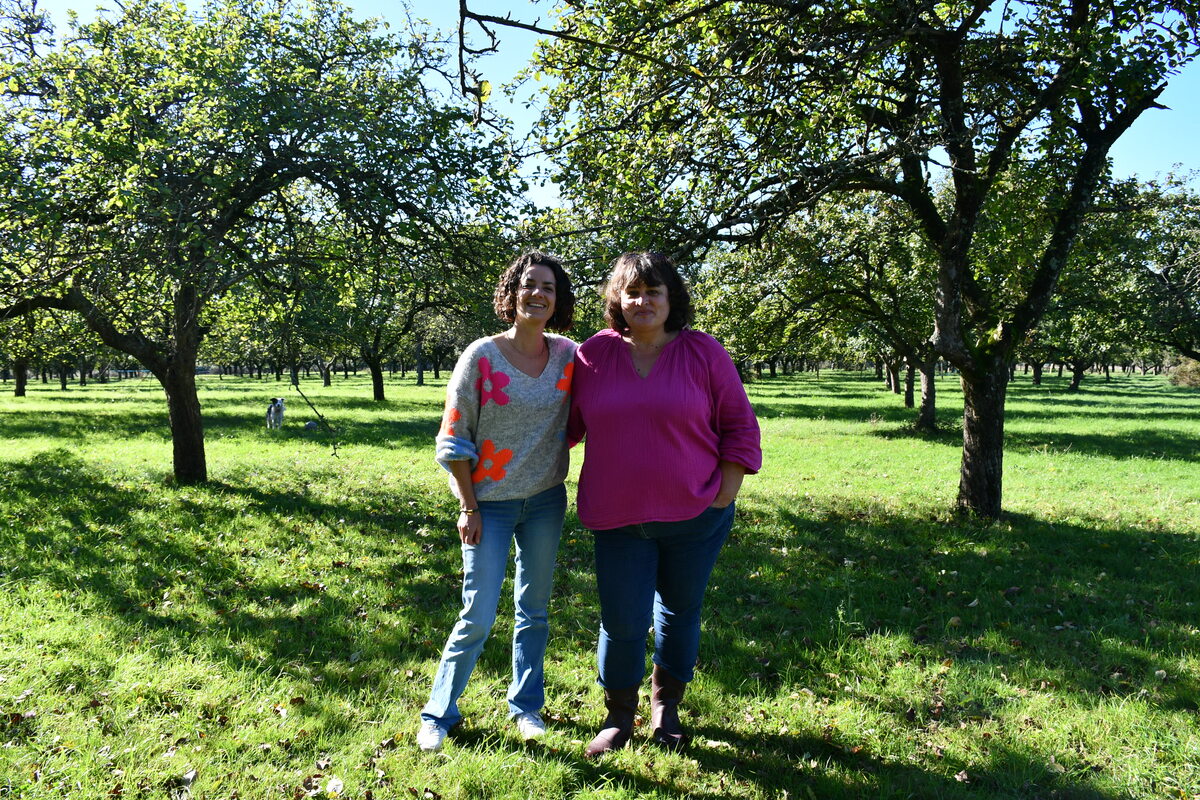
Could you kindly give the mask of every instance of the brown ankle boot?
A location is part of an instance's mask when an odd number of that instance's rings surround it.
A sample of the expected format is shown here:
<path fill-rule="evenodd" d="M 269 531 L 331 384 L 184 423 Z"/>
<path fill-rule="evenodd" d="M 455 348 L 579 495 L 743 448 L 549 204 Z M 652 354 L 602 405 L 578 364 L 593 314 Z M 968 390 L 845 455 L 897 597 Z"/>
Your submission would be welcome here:
<path fill-rule="evenodd" d="M 623 747 L 631 737 L 638 703 L 638 685 L 627 689 L 615 690 L 605 689 L 605 703 L 608 713 L 601 730 L 585 749 L 586 758 L 595 758 L 609 751 Z"/>
<path fill-rule="evenodd" d="M 678 713 L 678 706 L 684 695 L 687 685 L 656 664 L 652 676 L 651 712 L 652 728 L 654 741 L 668 750 L 677 750 L 686 745 L 690 738 L 682 729 Z"/>

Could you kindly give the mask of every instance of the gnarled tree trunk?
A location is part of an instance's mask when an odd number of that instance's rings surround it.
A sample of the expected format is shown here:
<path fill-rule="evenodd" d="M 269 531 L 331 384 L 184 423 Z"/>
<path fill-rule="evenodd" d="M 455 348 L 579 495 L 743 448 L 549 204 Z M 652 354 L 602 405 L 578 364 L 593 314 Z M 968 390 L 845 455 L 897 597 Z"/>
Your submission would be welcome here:
<path fill-rule="evenodd" d="M 14 389 L 14 397 L 23 397 L 27 396 L 28 369 L 28 361 L 22 357 L 13 361 L 13 371 L 15 384 Z"/>
<path fill-rule="evenodd" d="M 915 426 L 918 431 L 929 433 L 937 430 L 936 414 L 936 359 L 930 358 L 919 363 L 921 394 L 921 401 Z"/>
<path fill-rule="evenodd" d="M 1067 390 L 1073 392 L 1078 391 L 1089 362 L 1080 360 L 1071 361 L 1072 374 L 1072 378 Z"/>
<path fill-rule="evenodd" d="M 201 411 L 195 380 L 195 354 L 190 357 L 176 358 L 162 374 L 156 374 L 166 393 L 173 448 L 173 469 L 176 482 L 180 484 L 195 484 L 207 481 L 207 473 L 204 434 Z"/>
<path fill-rule="evenodd" d="M 995 519 L 1001 514 L 1004 431 L 1004 410 L 1009 371 L 1008 366 L 1001 358 L 995 358 L 987 370 L 962 375 L 964 410 L 963 449 L 959 493 L 957 503 L 959 510 Z"/>

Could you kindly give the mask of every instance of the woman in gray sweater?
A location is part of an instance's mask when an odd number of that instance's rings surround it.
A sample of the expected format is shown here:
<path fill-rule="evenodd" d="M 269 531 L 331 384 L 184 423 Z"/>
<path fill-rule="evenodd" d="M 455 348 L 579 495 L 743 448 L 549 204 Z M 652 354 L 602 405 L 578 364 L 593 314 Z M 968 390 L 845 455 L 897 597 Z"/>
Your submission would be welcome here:
<path fill-rule="evenodd" d="M 503 274 L 495 292 L 495 313 L 512 327 L 500 334 L 475 340 L 462 354 L 450 380 L 442 426 L 437 438 L 437 459 L 450 473 L 450 488 L 461 504 L 457 524 L 463 559 L 462 611 L 446 643 L 417 736 L 418 747 L 428 752 L 440 749 L 448 732 L 462 720 L 457 705 L 494 622 L 511 543 L 515 541 L 513 677 L 507 694 L 510 714 L 523 738 L 535 739 L 546 731 L 539 713 L 544 703 L 543 661 L 548 637 L 547 608 L 566 505 L 565 479 L 568 463 L 565 429 L 569 403 L 575 341 L 546 332 L 547 328 L 564 332 L 572 326 L 574 301 L 570 280 L 558 259 L 536 251 L 518 257 Z"/>

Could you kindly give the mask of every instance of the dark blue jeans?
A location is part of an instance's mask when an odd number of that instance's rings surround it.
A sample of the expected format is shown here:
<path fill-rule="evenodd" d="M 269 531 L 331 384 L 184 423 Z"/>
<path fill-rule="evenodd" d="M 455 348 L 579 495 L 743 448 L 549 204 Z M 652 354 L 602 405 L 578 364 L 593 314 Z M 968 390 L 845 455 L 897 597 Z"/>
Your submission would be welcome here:
<path fill-rule="evenodd" d="M 655 645 L 653 661 L 676 678 L 686 682 L 692 679 L 699 650 L 700 621 L 704 592 L 719 553 L 731 529 L 734 517 L 734 504 L 722 509 L 710 507 L 693 519 L 676 522 L 653 522 L 594 532 L 595 565 L 602 620 L 598 648 L 599 682 L 605 688 L 622 689 L 640 685 L 645 674 L 646 633 L 653 622 Z"/>

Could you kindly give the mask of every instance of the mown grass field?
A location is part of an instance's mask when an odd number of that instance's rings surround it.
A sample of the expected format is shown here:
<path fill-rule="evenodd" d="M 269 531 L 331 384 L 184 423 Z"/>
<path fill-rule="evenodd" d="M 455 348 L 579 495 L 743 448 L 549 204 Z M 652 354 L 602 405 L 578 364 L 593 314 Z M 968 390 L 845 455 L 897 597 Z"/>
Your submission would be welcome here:
<path fill-rule="evenodd" d="M 957 482 L 961 401 L 953 376 L 938 385 L 945 433 L 928 439 L 908 431 L 909 412 L 865 374 L 826 373 L 758 381 L 749 390 L 763 425 L 766 467 L 745 483 L 734 533 L 710 585 L 700 669 L 686 701 L 695 744 L 679 755 L 659 752 L 640 730 L 632 747 L 592 764 L 580 754 L 603 716 L 592 662 L 597 616 L 587 534 L 569 516 L 552 608 L 546 740 L 526 748 L 505 719 L 511 621 L 500 621 L 462 704 L 468 720 L 438 756 L 418 754 L 411 740 L 442 643 L 458 610 L 459 560 L 452 500 L 431 455 L 444 384 L 390 383 L 388 403 L 373 403 L 366 378 L 302 386 L 342 433 L 336 459 L 325 433 L 306 433 L 304 402 L 274 381 L 202 379 L 211 485 L 181 488 L 168 482 L 170 450 L 161 391 L 151 380 L 60 390 L 35 383 L 24 400 L 0 393 L 0 798 L 284 798 L 338 795 L 349 798 L 816 798 L 843 797 L 1200 798 L 1200 394 L 1152 377 L 1091 378 L 1077 395 L 1052 377 L 1039 389 L 1019 374 L 1010 393 L 1004 520 L 989 527 L 949 516 Z M 268 433 L 261 421 L 268 397 L 288 397 L 286 429 Z"/>

